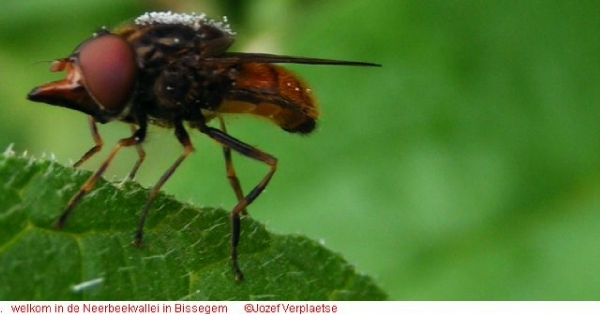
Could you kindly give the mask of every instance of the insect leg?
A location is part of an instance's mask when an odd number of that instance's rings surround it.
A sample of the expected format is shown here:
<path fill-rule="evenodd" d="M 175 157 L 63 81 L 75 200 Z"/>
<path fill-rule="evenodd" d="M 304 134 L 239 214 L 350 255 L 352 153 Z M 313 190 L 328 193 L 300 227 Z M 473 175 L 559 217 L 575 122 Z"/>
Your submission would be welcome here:
<path fill-rule="evenodd" d="M 233 190 L 237 198 L 239 203 L 244 197 L 240 182 L 235 171 L 232 159 L 231 152 L 231 147 L 223 145 L 222 148 L 225 161 L 226 175 Z M 220 116 L 218 116 L 221 131 L 224 133 L 227 133 L 225 124 L 223 118 Z M 247 215 L 247 209 L 243 209 L 242 214 Z"/>
<path fill-rule="evenodd" d="M 129 180 L 133 180 L 140 166 L 144 160 L 146 155 L 146 154 L 141 144 L 142 143 L 139 143 L 135 145 L 135 147 L 138 155 L 138 159 L 135 164 L 133 168 L 130 172 L 128 176 Z M 135 132 L 136 128 L 134 124 L 130 124 L 130 128 L 132 132 Z"/>
<path fill-rule="evenodd" d="M 92 189 L 96 181 L 100 178 L 111 162 L 116 154 L 121 148 L 139 144 L 144 140 L 146 133 L 146 125 L 142 124 L 139 129 L 136 130 L 131 137 L 125 138 L 118 141 L 108 156 L 96 171 L 88 179 L 81 187 L 77 193 L 71 198 L 62 214 L 60 216 L 55 223 L 55 227 L 62 228 L 67 218 L 81 198 Z"/>
<path fill-rule="evenodd" d="M 86 161 L 102 149 L 104 142 L 100 136 L 97 128 L 95 119 L 91 116 L 89 116 L 88 119 L 91 134 L 95 145 L 86 152 L 72 167 L 78 168 L 82 163 Z"/>
<path fill-rule="evenodd" d="M 194 149 L 191 143 L 189 136 L 181 122 L 176 122 L 174 125 L 175 131 L 175 135 L 179 141 L 183 146 L 184 150 L 177 160 L 165 172 L 151 190 L 149 196 L 141 214 L 133 243 L 138 246 L 141 245 L 143 236 L 143 229 L 150 206 L 163 185 L 170 177 L 181 163 Z"/>
<path fill-rule="evenodd" d="M 234 150 L 241 154 L 253 159 L 260 161 L 266 164 L 270 167 L 269 171 L 257 185 L 242 199 L 241 198 L 231 211 L 230 217 L 232 230 L 231 243 L 231 254 L 230 252 L 232 266 L 234 270 L 236 279 L 238 281 L 243 279 L 243 274 L 239 267 L 237 257 L 237 247 L 239 243 L 240 233 L 241 232 L 240 213 L 243 213 L 244 209 L 255 200 L 266 187 L 276 170 L 277 164 L 277 159 L 270 155 L 231 136 L 218 129 L 213 128 L 205 125 L 200 125 L 199 130 L 207 135 L 221 144 Z"/>

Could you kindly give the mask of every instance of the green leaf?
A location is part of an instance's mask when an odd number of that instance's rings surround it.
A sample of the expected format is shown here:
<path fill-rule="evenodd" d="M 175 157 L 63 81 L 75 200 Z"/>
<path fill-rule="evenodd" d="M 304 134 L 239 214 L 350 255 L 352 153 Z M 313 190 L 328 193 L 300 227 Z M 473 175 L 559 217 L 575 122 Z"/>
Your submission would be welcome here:
<path fill-rule="evenodd" d="M 70 198 L 91 173 L 63 166 L 53 161 L 16 157 L 11 151 L 0 155 L 0 281 L 0 300 L 63 300 L 70 299 L 103 300 L 378 300 L 387 298 L 369 277 L 360 274 L 339 255 L 331 252 L 316 242 L 298 235 L 284 236 L 267 232 L 264 226 L 248 217 L 243 218 L 239 260 L 246 277 L 242 282 L 235 282 L 228 257 L 230 230 L 227 212 L 221 209 L 199 208 L 179 202 L 163 194 L 158 196 L 151 209 L 145 228 L 144 244 L 139 248 L 131 244 L 139 213 L 148 195 L 148 191 L 134 182 L 128 181 L 116 185 L 101 179 L 94 188 L 75 208 L 62 230 L 56 230 L 52 225 Z"/>

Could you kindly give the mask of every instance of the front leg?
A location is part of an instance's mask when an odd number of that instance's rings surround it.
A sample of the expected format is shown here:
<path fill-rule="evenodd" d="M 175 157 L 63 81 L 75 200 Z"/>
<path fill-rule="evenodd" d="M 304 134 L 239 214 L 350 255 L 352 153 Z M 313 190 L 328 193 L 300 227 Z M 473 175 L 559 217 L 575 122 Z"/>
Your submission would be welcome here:
<path fill-rule="evenodd" d="M 86 152 L 72 167 L 78 168 L 82 163 L 86 161 L 102 149 L 104 143 L 99 133 L 97 128 L 96 121 L 92 116 L 88 116 L 88 120 L 90 131 L 95 145 Z"/>
<path fill-rule="evenodd" d="M 121 148 L 141 144 L 146 136 L 146 125 L 144 122 L 130 137 L 119 140 L 110 153 L 100 166 L 88 179 L 80 188 L 78 192 L 71 198 L 62 214 L 60 216 L 55 223 L 56 228 L 62 228 L 66 220 L 74 208 L 84 195 L 88 193 L 92 189 L 96 182 L 102 175 L 108 167 L 116 154 Z"/>
<path fill-rule="evenodd" d="M 145 159 L 146 154 L 141 144 L 142 143 L 139 143 L 135 145 L 135 146 L 138 156 L 138 158 L 133 168 L 130 172 L 128 176 L 129 181 L 134 179 L 137 172 L 142 163 Z M 136 128 L 134 124 L 130 124 L 130 128 L 132 132 L 136 132 Z"/>

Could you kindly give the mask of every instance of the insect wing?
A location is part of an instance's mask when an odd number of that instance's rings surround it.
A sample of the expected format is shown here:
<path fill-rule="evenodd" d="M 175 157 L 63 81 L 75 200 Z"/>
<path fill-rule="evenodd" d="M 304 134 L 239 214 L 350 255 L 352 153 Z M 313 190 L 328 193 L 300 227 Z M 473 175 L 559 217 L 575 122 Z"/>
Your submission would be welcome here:
<path fill-rule="evenodd" d="M 380 64 L 366 62 L 348 61 L 338 60 L 291 56 L 270 54 L 258 53 L 227 52 L 217 57 L 206 58 L 206 60 L 221 62 L 234 63 L 285 63 L 302 64 L 325 65 L 357 66 L 371 66 L 380 67 Z"/>

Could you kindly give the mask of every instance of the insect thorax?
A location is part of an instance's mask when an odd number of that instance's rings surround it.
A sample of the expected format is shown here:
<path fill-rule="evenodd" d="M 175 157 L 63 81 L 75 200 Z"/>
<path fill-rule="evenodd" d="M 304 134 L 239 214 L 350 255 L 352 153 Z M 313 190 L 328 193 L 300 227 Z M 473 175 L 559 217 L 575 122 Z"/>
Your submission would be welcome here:
<path fill-rule="evenodd" d="M 197 26 L 177 23 L 149 23 L 130 24 L 118 29 L 116 33 L 126 39 L 133 47 L 137 55 L 139 72 L 136 89 L 132 99 L 133 112 L 146 114 L 150 122 L 164 126 L 170 126 L 173 120 L 199 121 L 205 119 L 205 113 L 214 109 L 221 103 L 222 91 L 232 84 L 228 74 L 233 69 L 203 61 L 207 57 L 214 57 L 223 53 L 233 43 L 233 34 L 228 30 L 209 24 L 196 23 Z"/>

